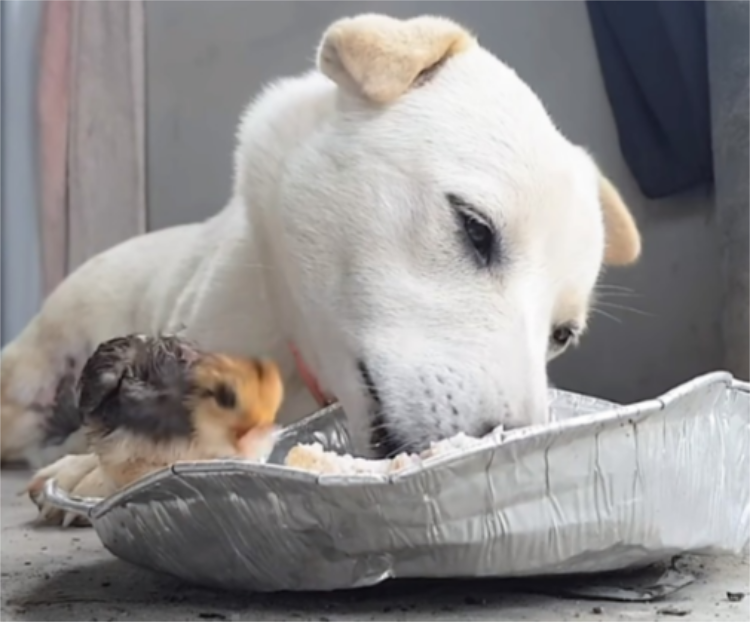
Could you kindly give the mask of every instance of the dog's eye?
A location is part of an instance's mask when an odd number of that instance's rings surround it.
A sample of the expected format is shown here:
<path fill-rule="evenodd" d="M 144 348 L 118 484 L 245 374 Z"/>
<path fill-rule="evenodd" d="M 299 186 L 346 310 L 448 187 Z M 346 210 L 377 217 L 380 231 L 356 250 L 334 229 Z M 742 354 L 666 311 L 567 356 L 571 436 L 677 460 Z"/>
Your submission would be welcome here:
<path fill-rule="evenodd" d="M 496 252 L 496 236 L 494 228 L 480 215 L 475 207 L 457 195 L 448 193 L 446 196 L 456 215 L 466 240 L 474 253 L 478 262 L 484 267 L 490 265 Z"/>
<path fill-rule="evenodd" d="M 485 263 L 489 263 L 492 256 L 492 244 L 495 238 L 492 230 L 480 220 L 469 214 L 463 214 L 464 224 L 464 228 L 470 241 Z"/>
<path fill-rule="evenodd" d="M 552 333 L 552 337 L 553 345 L 558 348 L 564 347 L 574 340 L 576 334 L 574 329 L 571 326 L 563 325 L 555 328 Z"/>
<path fill-rule="evenodd" d="M 493 230 L 489 226 L 473 215 L 461 211 L 460 215 L 463 227 L 467 237 L 482 264 L 486 266 L 490 264 L 493 254 L 494 242 L 495 238 Z"/>
<path fill-rule="evenodd" d="M 236 395 L 233 389 L 224 383 L 220 383 L 216 387 L 213 394 L 216 401 L 219 406 L 226 409 L 233 409 L 236 405 Z"/>

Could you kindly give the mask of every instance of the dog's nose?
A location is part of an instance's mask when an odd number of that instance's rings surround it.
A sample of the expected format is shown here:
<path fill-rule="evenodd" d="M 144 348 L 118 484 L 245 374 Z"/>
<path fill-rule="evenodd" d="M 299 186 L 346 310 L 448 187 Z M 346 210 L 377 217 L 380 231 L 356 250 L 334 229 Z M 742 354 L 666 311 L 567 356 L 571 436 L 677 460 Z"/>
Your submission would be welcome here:
<path fill-rule="evenodd" d="M 548 409 L 547 393 L 545 391 L 540 394 L 529 395 L 523 400 L 520 414 L 521 426 L 525 426 L 542 424 L 548 421 L 547 415 Z"/>
<path fill-rule="evenodd" d="M 478 432 L 477 437 L 480 438 L 484 437 L 490 434 L 501 424 L 494 422 L 490 421 L 486 421 L 480 425 Z"/>
<path fill-rule="evenodd" d="M 548 405 L 546 393 L 542 396 L 527 396 L 520 401 L 519 406 L 511 411 L 503 422 L 504 429 L 511 430 L 545 423 L 549 421 L 548 412 Z"/>

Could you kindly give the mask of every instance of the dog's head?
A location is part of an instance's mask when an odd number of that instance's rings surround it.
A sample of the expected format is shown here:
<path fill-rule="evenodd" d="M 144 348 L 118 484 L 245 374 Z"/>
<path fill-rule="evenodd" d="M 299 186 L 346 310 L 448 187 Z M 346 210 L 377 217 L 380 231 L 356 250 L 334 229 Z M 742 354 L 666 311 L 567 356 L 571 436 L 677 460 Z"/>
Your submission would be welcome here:
<path fill-rule="evenodd" d="M 640 237 L 627 207 L 587 153 L 560 134 L 530 87 L 458 25 L 444 18 L 424 17 L 403 21 L 376 15 L 365 15 L 335 22 L 324 35 L 318 54 L 319 70 L 337 85 L 323 119 L 286 158 L 278 199 L 284 218 L 283 252 L 292 257 L 295 298 L 312 330 L 301 341 L 326 386 L 343 402 L 360 445 L 375 441 L 390 451 L 422 448 L 429 442 L 461 431 L 479 436 L 501 423 L 508 427 L 544 422 L 547 417 L 547 362 L 575 343 L 585 329 L 593 291 L 603 264 L 630 264 L 640 253 Z"/>

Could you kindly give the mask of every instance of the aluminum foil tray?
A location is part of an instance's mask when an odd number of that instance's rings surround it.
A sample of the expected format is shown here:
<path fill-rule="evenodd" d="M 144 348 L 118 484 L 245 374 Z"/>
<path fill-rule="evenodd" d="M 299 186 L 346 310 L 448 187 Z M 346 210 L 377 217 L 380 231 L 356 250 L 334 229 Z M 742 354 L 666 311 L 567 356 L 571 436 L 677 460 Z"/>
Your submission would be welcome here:
<path fill-rule="evenodd" d="M 347 451 L 349 441 L 342 412 L 334 405 L 285 430 L 267 464 L 227 461 L 176 464 L 103 500 L 69 498 L 50 481 L 45 494 L 53 505 L 88 515 L 104 546 L 121 559 L 205 586 L 236 590 L 326 590 L 367 586 L 395 577 L 515 577 L 596 572 L 650 564 L 682 552 L 739 554 L 750 538 L 750 384 L 738 382 L 725 372 L 715 372 L 689 382 L 656 399 L 624 406 L 561 391 L 552 391 L 553 424 L 511 432 L 483 447 L 438 458 L 432 464 L 389 476 L 318 476 L 280 466 L 286 453 L 295 443 L 317 441 L 332 449 Z"/>

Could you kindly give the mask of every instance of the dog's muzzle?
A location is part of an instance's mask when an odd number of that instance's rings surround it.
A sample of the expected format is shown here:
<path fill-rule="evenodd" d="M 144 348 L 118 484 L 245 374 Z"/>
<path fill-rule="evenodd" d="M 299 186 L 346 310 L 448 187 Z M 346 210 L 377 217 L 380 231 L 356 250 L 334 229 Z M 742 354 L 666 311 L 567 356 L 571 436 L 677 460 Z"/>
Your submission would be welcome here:
<path fill-rule="evenodd" d="M 361 359 L 357 364 L 358 370 L 361 377 L 370 402 L 371 407 L 369 412 L 371 433 L 370 438 L 371 448 L 379 458 L 390 458 L 409 449 L 408 445 L 400 440 L 390 427 L 385 414 L 383 404 L 377 386 L 369 369 Z"/>

